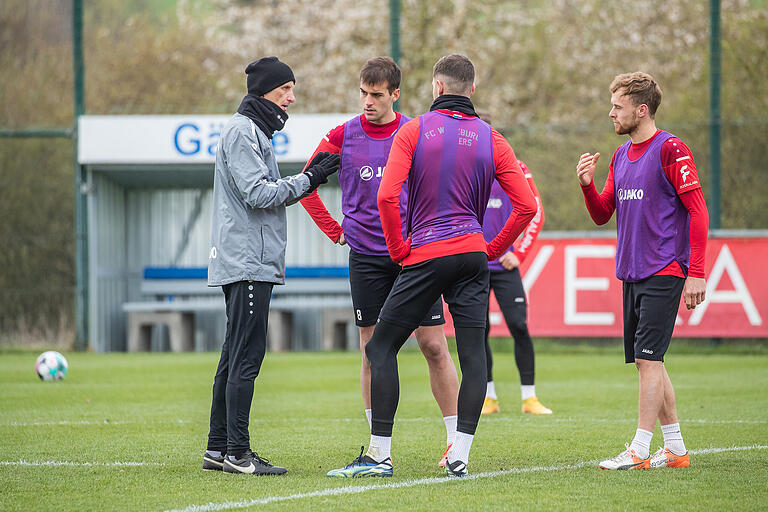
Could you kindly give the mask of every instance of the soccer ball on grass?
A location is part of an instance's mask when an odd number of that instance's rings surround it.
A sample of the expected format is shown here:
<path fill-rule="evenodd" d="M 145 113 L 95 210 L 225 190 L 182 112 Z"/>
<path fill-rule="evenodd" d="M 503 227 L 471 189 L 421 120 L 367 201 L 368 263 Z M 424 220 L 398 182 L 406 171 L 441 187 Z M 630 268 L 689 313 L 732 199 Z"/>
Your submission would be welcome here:
<path fill-rule="evenodd" d="M 40 379 L 45 381 L 60 380 L 64 378 L 68 371 L 68 363 L 64 356 L 58 352 L 54 351 L 46 351 L 37 358 L 35 366 L 37 373 Z"/>

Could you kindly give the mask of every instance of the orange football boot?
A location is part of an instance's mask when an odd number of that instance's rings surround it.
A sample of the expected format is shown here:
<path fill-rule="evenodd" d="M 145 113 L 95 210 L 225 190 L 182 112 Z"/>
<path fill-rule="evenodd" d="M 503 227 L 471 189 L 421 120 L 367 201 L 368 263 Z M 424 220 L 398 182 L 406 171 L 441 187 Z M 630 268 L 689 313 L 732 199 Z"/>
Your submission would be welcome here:
<path fill-rule="evenodd" d="M 689 452 L 687 452 L 683 455 L 677 455 L 675 454 L 667 448 L 659 448 L 651 457 L 650 468 L 659 468 L 663 467 L 674 468 L 690 467 L 690 459 Z"/>

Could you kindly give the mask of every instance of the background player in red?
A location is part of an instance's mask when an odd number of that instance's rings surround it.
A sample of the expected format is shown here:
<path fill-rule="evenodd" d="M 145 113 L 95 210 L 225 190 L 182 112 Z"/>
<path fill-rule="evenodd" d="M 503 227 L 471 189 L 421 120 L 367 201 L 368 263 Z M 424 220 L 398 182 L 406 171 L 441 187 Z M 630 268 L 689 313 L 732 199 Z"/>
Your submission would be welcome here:
<path fill-rule="evenodd" d="M 349 261 L 350 283 L 356 324 L 359 329 L 362 360 L 360 378 L 366 417 L 371 427 L 370 365 L 365 354 L 365 347 L 372 335 L 380 311 L 401 269 L 390 257 L 387 249 L 376 200 L 381 178 L 395 134 L 410 119 L 393 110 L 393 106 L 400 94 L 401 71 L 390 57 L 377 57 L 366 62 L 360 73 L 360 102 L 364 113 L 329 131 L 314 153 L 329 152 L 341 155 L 341 165 L 338 176 L 342 194 L 342 211 L 344 218 L 341 225 L 333 219 L 316 192 L 302 200 L 302 204 L 318 226 L 333 241 L 350 247 Z M 437 298 L 416 329 L 415 334 L 420 348 L 428 363 L 432 392 L 440 408 L 446 428 L 446 446 L 450 446 L 456 431 L 458 383 L 457 373 L 448 349 L 442 326 L 444 324 L 442 299 Z M 404 219 L 407 196 L 404 192 L 401 215 Z"/>
<path fill-rule="evenodd" d="M 510 332 L 513 336 L 515 361 L 520 375 L 522 406 L 522 413 L 541 414 L 552 414 L 551 410 L 543 406 L 537 397 L 535 389 L 535 357 L 533 343 L 527 325 L 527 303 L 519 267 L 530 252 L 544 222 L 544 214 L 539 193 L 529 169 L 522 161 L 517 160 L 535 197 L 538 208 L 536 214 L 523 233 L 508 251 L 497 259 L 489 262 L 490 274 L 490 284 Z M 483 223 L 483 232 L 486 240 L 491 240 L 500 232 L 513 207 L 508 197 L 498 183 L 494 181 Z M 487 365 L 487 384 L 485 400 L 483 404 L 482 414 L 492 414 L 500 411 L 492 374 L 493 360 L 489 342 L 490 318 L 486 330 L 485 346 Z"/>
<path fill-rule="evenodd" d="M 599 464 L 602 469 L 645 469 L 653 467 L 688 467 L 690 462 L 679 427 L 673 386 L 663 363 L 666 350 L 669 346 L 682 293 L 687 308 L 692 309 L 704 301 L 706 288 L 704 264 L 708 225 L 708 214 L 691 151 L 681 140 L 669 133 L 655 128 L 655 114 L 662 97 L 661 89 L 652 76 L 639 72 L 617 75 L 610 86 L 612 107 L 609 114 L 618 135 L 629 135 L 631 139 L 617 149 L 612 158 L 607 179 L 601 195 L 596 192 L 593 179 L 599 154 L 582 154 L 576 170 L 591 218 L 599 225 L 606 223 L 616 210 L 617 217 L 617 276 L 623 283 L 624 337 L 626 363 L 636 363 L 639 375 L 638 426 L 634 439 L 624 452 Z M 657 417 L 660 422 L 665 445 L 651 456 L 649 450 Z"/>
<path fill-rule="evenodd" d="M 504 252 L 536 213 L 536 203 L 512 150 L 500 134 L 478 118 L 469 97 L 474 91 L 474 66 L 466 56 L 450 55 L 439 59 L 433 70 L 433 103 L 429 112 L 407 123 L 396 135 L 378 194 L 378 203 L 389 255 L 404 266 L 382 309 L 373 335 L 365 350 L 371 364 L 372 428 L 368 451 L 343 468 L 329 472 L 328 476 L 392 476 L 391 437 L 399 395 L 397 354 L 411 332 L 436 300 L 443 295 L 453 316 L 462 378 L 458 399 L 457 437 L 447 454 L 446 469 L 449 476 L 465 476 L 470 449 L 481 410 L 486 384 L 485 352 L 483 348 L 488 296 L 488 259 L 494 259 Z M 501 233 L 489 243 L 484 241 L 481 224 L 494 178 L 500 182 L 515 206 Z M 406 179 L 408 191 L 407 217 L 404 230 L 401 214 L 401 192 Z"/>

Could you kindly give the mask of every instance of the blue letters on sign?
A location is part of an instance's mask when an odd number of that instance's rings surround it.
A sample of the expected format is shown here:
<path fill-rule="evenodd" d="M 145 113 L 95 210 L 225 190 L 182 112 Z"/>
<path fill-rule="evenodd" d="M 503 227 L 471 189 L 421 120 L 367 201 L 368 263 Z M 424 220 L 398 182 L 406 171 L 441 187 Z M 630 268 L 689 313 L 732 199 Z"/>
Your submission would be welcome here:
<path fill-rule="evenodd" d="M 222 123 L 217 124 L 210 124 L 210 133 L 208 139 L 208 154 L 211 156 L 215 156 L 215 154 L 219 138 L 220 138 L 220 133 L 222 126 Z"/>
<path fill-rule="evenodd" d="M 192 123 L 184 123 L 179 125 L 174 134 L 174 144 L 177 151 L 184 155 L 193 155 L 200 151 L 200 141 L 197 135 L 199 134 L 199 130 L 198 126 Z M 182 140 L 180 140 L 182 136 L 182 131 L 187 132 L 191 131 L 192 135 L 187 136 Z"/>
<path fill-rule="evenodd" d="M 193 156 L 205 152 L 212 157 L 215 156 L 217 146 L 224 123 L 209 123 L 206 128 L 194 122 L 186 122 L 179 125 L 174 132 L 174 144 L 175 148 L 181 155 L 188 156 Z"/>
<path fill-rule="evenodd" d="M 275 155 L 283 155 L 287 154 L 289 149 L 290 143 L 289 138 L 287 134 L 282 132 L 275 132 L 271 141 Z"/>
<path fill-rule="evenodd" d="M 197 155 L 202 151 L 213 157 L 215 156 L 218 143 L 224 123 L 211 123 L 207 125 L 207 130 L 194 122 L 186 122 L 179 125 L 175 130 L 173 140 L 175 149 L 180 154 L 186 156 L 192 156 Z M 271 141 L 275 154 L 279 156 L 287 154 L 290 148 L 290 141 L 289 137 L 286 133 L 276 132 Z"/>

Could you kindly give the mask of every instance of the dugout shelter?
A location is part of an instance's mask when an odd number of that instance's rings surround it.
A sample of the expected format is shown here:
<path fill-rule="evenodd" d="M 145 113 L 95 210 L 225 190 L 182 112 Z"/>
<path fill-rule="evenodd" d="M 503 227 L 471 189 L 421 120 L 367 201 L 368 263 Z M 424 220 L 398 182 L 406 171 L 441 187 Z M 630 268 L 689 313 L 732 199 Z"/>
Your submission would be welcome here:
<path fill-rule="evenodd" d="M 222 290 L 206 286 L 215 151 L 221 129 L 231 116 L 175 116 L 83 116 L 79 118 L 78 160 L 88 178 L 83 188 L 87 196 L 88 292 L 88 336 L 91 349 L 97 352 L 132 350 L 217 350 L 223 341 L 226 322 Z M 349 308 L 344 315 L 342 305 L 349 303 L 347 249 L 330 243 L 299 204 L 287 208 L 288 233 L 286 287 L 276 286 L 273 301 L 276 317 L 270 317 L 270 343 L 272 348 L 294 350 L 358 346 Z M 293 114 L 283 131 L 275 133 L 273 144 L 282 175 L 298 173 L 326 132 L 355 114 Z M 340 219 L 340 190 L 336 180 L 319 190 L 334 217 Z"/>

